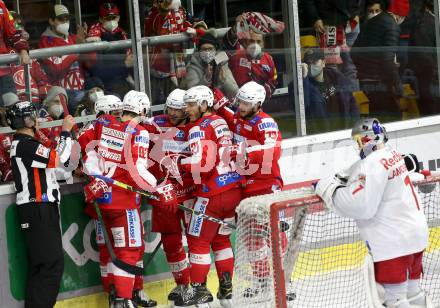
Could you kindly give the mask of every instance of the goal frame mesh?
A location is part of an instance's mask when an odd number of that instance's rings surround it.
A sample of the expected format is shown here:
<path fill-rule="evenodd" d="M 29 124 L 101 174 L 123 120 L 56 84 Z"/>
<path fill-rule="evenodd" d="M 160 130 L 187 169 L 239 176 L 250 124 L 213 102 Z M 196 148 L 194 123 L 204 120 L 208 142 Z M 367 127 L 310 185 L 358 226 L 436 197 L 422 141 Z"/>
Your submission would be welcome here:
<path fill-rule="evenodd" d="M 267 303 L 259 303 L 257 307 L 273 307 L 286 308 L 291 306 L 285 298 L 289 295 L 287 286 L 292 275 L 294 266 L 300 252 L 300 242 L 303 231 L 303 227 L 307 216 L 313 214 L 326 211 L 322 201 L 319 196 L 315 195 L 312 187 L 306 187 L 273 194 L 254 197 L 243 200 L 237 210 L 238 217 L 236 251 L 243 250 L 243 243 L 240 244 L 241 236 L 247 232 L 248 224 L 246 221 L 242 222 L 239 215 L 246 215 L 250 213 L 256 214 L 262 213 L 262 216 L 269 219 L 268 223 L 270 227 L 270 242 L 269 249 L 270 269 L 272 276 L 270 279 L 272 294 L 266 294 Z M 280 213 L 290 211 L 289 216 L 293 222 L 294 229 L 290 232 L 288 240 L 287 251 L 283 251 L 283 244 L 282 231 L 280 227 Z M 236 287 L 243 282 L 240 276 L 241 256 L 238 255 L 236 261 L 236 277 L 234 277 L 234 286 L 233 305 L 242 305 L 244 301 L 240 300 L 242 289 Z M 435 200 L 435 206 L 440 209 L 440 177 L 434 177 L 430 179 L 413 182 L 414 186 L 419 187 L 426 185 L 434 185 Z M 374 307 L 374 298 L 377 294 L 372 294 L 373 290 L 370 288 L 366 293 L 366 302 Z M 440 294 L 439 286 L 440 280 L 440 262 L 436 262 L 435 267 L 438 280 L 435 285 L 436 289 L 436 294 Z M 435 221 L 430 223 L 430 227 L 440 227 L 440 216 L 437 216 Z M 361 271 L 365 273 L 366 280 L 368 280 L 368 264 L 363 264 Z M 365 286 L 375 288 L 371 285 L 371 281 L 365 281 Z M 249 307 L 255 307 L 250 304 Z M 238 292 L 234 291 L 238 288 Z"/>

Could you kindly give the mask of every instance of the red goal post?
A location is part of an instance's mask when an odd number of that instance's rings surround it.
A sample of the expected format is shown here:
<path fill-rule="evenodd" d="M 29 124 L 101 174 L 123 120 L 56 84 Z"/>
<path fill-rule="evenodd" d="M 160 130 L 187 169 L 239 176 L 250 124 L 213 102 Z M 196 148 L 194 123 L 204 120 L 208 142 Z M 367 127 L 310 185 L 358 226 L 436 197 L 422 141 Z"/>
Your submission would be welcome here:
<path fill-rule="evenodd" d="M 353 220 L 341 217 L 324 209 L 321 199 L 314 192 L 312 187 L 304 187 L 274 194 L 254 197 L 242 201 L 237 209 L 238 218 L 236 238 L 233 306 L 238 307 L 275 307 L 279 308 L 298 307 L 377 307 L 377 297 L 371 273 L 371 264 L 366 246 L 359 236 L 356 225 Z M 430 245 L 424 255 L 425 274 L 422 281 L 422 287 L 434 302 L 435 307 L 440 306 L 440 176 L 431 178 L 413 183 L 420 195 L 430 229 Z"/>

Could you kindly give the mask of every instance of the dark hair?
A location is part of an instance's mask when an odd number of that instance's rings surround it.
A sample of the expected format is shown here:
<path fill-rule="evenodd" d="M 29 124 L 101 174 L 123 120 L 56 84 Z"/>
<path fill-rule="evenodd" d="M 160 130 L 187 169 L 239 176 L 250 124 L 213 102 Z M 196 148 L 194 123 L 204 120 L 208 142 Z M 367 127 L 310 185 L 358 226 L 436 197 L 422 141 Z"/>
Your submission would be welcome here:
<path fill-rule="evenodd" d="M 134 118 L 139 116 L 139 115 L 131 111 L 123 110 L 122 116 L 126 115 L 130 116 Z"/>

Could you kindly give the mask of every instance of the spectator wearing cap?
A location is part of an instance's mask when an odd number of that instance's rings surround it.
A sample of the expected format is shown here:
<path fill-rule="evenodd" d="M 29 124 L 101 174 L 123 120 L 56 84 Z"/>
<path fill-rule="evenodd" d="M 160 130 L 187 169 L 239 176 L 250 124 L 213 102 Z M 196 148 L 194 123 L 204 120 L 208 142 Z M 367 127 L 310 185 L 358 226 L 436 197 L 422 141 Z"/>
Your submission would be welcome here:
<path fill-rule="evenodd" d="M 48 79 L 45 73 L 37 59 L 31 59 L 29 65 L 30 73 L 31 91 L 32 103 L 39 103 L 43 101 L 46 97 L 47 93 L 51 86 L 48 82 Z M 24 69 L 24 65 L 14 63 L 10 63 L 11 73 L 19 100 L 24 101 L 28 100 L 26 95 L 26 91 Z M 10 14 L 14 21 L 14 25 L 17 31 L 19 31 L 22 33 L 22 37 L 27 39 L 29 35 L 24 29 L 24 25 L 23 20 L 18 13 L 14 11 L 10 11 Z M 9 53 L 14 53 L 16 52 L 13 48 L 9 48 Z"/>
<path fill-rule="evenodd" d="M 84 95 L 84 75 L 80 66 L 80 57 L 77 53 L 63 56 L 53 56 L 43 60 L 43 65 L 49 80 L 50 84 L 59 86 L 66 89 L 69 99 L 69 110 L 73 111 Z M 47 48 L 74 45 L 85 41 L 87 27 L 78 25 L 76 35 L 69 33 L 70 23 L 70 15 L 68 9 L 63 5 L 59 4 L 55 4 L 51 9 L 49 20 L 49 27 L 45 30 L 41 36 L 39 44 L 39 48 Z"/>
<path fill-rule="evenodd" d="M 371 116 L 382 116 L 386 114 L 398 117 L 401 115 L 399 101 L 403 94 L 403 90 L 398 67 L 396 60 L 397 46 L 399 45 L 400 31 L 399 24 L 401 24 L 409 12 L 409 5 L 408 0 L 392 0 L 386 10 L 362 24 L 360 34 L 353 47 L 352 51 L 352 55 L 355 65 L 357 66 L 360 88 L 366 95 L 370 101 L 369 108 Z"/>
<path fill-rule="evenodd" d="M 94 59 L 89 63 L 91 75 L 100 78 L 108 90 L 115 92 L 122 96 L 134 87 L 128 82 L 133 78 L 126 79 L 131 75 L 131 68 L 133 65 L 133 57 L 131 49 L 124 53 L 119 50 L 114 51 L 103 51 L 96 53 Z M 119 9 L 114 3 L 106 2 L 99 7 L 99 21 L 90 27 L 86 40 L 88 42 L 111 41 L 125 40 L 128 39 L 128 35 L 119 25 L 120 16 Z"/>
<path fill-rule="evenodd" d="M 186 74 L 185 61 L 182 44 L 161 44 L 153 46 L 150 51 L 151 58 L 150 61 L 151 68 L 150 69 L 151 78 L 152 100 L 153 104 L 159 104 L 164 103 L 169 93 L 177 87 L 183 87 L 178 83 L 183 80 Z M 182 6 L 180 0 L 154 0 L 152 8 L 147 15 L 144 22 L 144 32 L 145 36 L 157 36 L 183 33 L 192 29 L 191 24 L 190 17 Z"/>
<path fill-rule="evenodd" d="M 313 130 L 323 132 L 332 129 L 340 129 L 352 127 L 354 123 L 359 117 L 359 110 L 352 93 L 350 90 L 350 82 L 340 71 L 333 67 L 326 67 L 325 54 L 320 48 L 306 50 L 304 55 L 303 72 L 304 100 L 307 120 L 313 120 L 309 122 Z"/>
<path fill-rule="evenodd" d="M 199 85 L 204 85 L 209 87 L 213 90 L 216 88 L 222 91 L 228 98 L 233 99 L 238 91 L 239 88 L 228 65 L 228 57 L 224 51 L 218 51 L 219 46 L 215 29 L 211 28 L 206 31 L 203 36 L 198 39 L 197 50 L 192 56 L 189 64 L 187 67 L 187 73 L 184 86 L 189 89 L 190 88 Z"/>
<path fill-rule="evenodd" d="M 93 77 L 86 79 L 85 86 L 86 94 L 80 104 L 78 105 L 74 115 L 75 117 L 79 116 L 83 116 L 95 114 L 94 106 L 96 102 L 100 97 L 104 96 L 104 85 L 102 80 L 97 77 Z"/>
<path fill-rule="evenodd" d="M 13 19 L 10 14 L 4 2 L 0 0 L 0 54 L 8 54 L 12 48 L 17 53 L 21 64 L 30 64 L 30 59 L 28 53 L 29 45 L 28 47 L 27 37 L 24 36 L 22 31 L 16 30 Z M 0 100 L 1 106 L 5 107 L 13 105 L 14 103 L 18 101 L 15 85 L 8 66 L 0 66 Z"/>
<path fill-rule="evenodd" d="M 244 39 L 240 42 L 244 49 L 237 51 L 237 53 L 231 57 L 229 64 L 230 68 L 239 87 L 250 81 L 254 81 L 263 86 L 266 91 L 266 100 L 270 99 L 271 96 L 277 85 L 277 73 L 274 61 L 272 57 L 269 53 L 263 51 L 264 45 L 264 40 L 263 35 L 250 30 L 249 32 L 250 36 L 249 39 Z"/>

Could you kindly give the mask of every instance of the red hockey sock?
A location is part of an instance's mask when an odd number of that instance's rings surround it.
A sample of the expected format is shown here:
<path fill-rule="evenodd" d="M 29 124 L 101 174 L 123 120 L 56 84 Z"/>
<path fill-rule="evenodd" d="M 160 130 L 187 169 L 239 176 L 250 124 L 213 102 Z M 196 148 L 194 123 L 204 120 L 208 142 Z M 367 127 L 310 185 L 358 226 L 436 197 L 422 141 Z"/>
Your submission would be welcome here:
<path fill-rule="evenodd" d="M 217 274 L 220 280 L 225 272 L 229 273 L 232 279 L 233 274 L 234 260 L 233 250 L 232 250 L 229 236 L 225 235 L 221 235 L 217 234 L 212 244 L 212 248 L 215 256 L 215 262 Z"/>
<path fill-rule="evenodd" d="M 182 284 L 186 285 L 190 283 L 190 275 L 189 264 L 182 242 L 182 237 L 181 233 L 176 233 L 174 234 L 161 234 L 163 246 L 169 266 L 170 270 L 174 277 L 176 284 Z"/>
<path fill-rule="evenodd" d="M 211 260 L 210 253 L 210 243 L 203 239 L 196 237 L 191 236 L 187 236 L 188 245 L 190 254 L 189 258 L 191 266 L 190 271 L 191 282 L 196 283 L 205 283 L 206 279 L 209 272 Z"/>
<path fill-rule="evenodd" d="M 110 256 L 105 245 L 99 244 L 101 245 L 98 245 L 99 250 L 100 268 L 101 280 L 103 287 L 104 291 L 108 293 L 109 292 L 109 288 L 113 281 L 112 267 L 113 265 L 111 261 Z"/>

